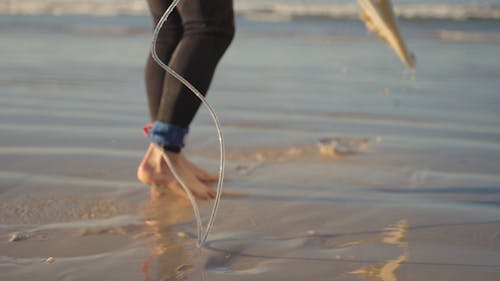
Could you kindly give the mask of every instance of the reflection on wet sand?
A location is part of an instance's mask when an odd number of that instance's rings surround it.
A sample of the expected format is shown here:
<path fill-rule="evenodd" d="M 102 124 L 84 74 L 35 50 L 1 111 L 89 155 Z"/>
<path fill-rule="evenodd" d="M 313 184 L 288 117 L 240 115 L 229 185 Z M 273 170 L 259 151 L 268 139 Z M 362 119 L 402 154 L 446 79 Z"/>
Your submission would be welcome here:
<path fill-rule="evenodd" d="M 351 272 L 363 278 L 371 280 L 392 281 L 398 281 L 396 271 L 404 262 L 408 260 L 409 255 L 408 246 L 404 240 L 406 237 L 408 229 L 408 222 L 406 219 L 402 219 L 392 226 L 387 227 L 383 230 L 385 234 L 382 240 L 383 243 L 392 245 L 396 245 L 404 251 L 399 257 L 392 259 L 380 264 L 372 264 Z"/>
<path fill-rule="evenodd" d="M 157 198 L 149 203 L 144 210 L 145 219 L 145 224 L 151 236 L 151 254 L 145 259 L 142 267 L 142 271 L 146 280 L 185 280 L 187 274 L 193 266 L 189 262 L 189 257 L 186 253 L 181 239 L 189 238 L 185 232 L 174 233 L 172 227 L 191 218 L 191 211 L 189 203 L 179 196 L 167 191 Z"/>

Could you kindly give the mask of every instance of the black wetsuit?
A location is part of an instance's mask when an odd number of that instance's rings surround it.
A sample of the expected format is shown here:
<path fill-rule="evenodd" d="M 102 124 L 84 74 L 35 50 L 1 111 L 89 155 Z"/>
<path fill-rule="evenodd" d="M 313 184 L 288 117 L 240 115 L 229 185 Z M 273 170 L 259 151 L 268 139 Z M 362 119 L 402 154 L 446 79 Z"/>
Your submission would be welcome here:
<path fill-rule="evenodd" d="M 205 96 L 208 89 L 217 65 L 232 40 L 234 33 L 234 17 L 232 0 L 181 0 L 169 17 L 159 35 L 156 50 L 161 60 L 167 63 L 170 67 L 189 81 Z M 187 129 L 194 117 L 200 105 L 199 99 L 177 80 L 157 65 L 150 55 L 146 65 L 145 78 L 149 109 L 152 121 L 161 122 Z M 167 8 L 171 4 L 172 0 L 147 0 L 155 26 Z"/>

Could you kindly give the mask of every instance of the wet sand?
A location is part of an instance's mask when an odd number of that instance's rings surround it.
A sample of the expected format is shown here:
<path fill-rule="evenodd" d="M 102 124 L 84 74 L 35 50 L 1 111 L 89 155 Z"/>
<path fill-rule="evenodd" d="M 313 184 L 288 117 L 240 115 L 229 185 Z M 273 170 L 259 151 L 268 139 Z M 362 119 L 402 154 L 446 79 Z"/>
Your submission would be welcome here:
<path fill-rule="evenodd" d="M 43 280 L 87 280 L 95 278 L 134 280 L 159 280 L 171 278 L 178 280 L 284 280 L 302 280 L 306 278 L 317 280 L 428 280 L 439 276 L 439 280 L 496 280 L 500 273 L 500 257 L 499 246 L 500 224 L 497 205 L 498 195 L 488 183 L 498 182 L 498 176 L 477 179 L 486 186 L 453 188 L 439 185 L 443 182 L 464 182 L 460 177 L 456 179 L 449 173 L 440 174 L 429 171 L 413 171 L 389 158 L 372 162 L 382 144 L 374 141 L 364 145 L 371 149 L 344 155 L 321 154 L 316 142 L 296 145 L 290 148 L 262 147 L 230 148 L 226 189 L 245 196 L 227 196 L 223 200 L 214 229 L 202 251 L 196 250 L 196 230 L 188 202 L 171 194 L 154 203 L 148 201 L 147 187 L 123 176 L 119 170 L 106 159 L 123 164 L 122 169 L 133 171 L 137 158 L 134 153 L 111 156 L 109 152 L 78 156 L 69 151 L 48 149 L 44 154 L 33 148 L 22 151 L 3 152 L 1 157 L 15 163 L 11 172 L 8 165 L 3 165 L 0 228 L 1 280 L 28 280 L 36 275 Z M 217 161 L 208 149 L 189 152 L 200 165 L 209 166 Z M 208 203 L 202 203 L 203 216 L 208 215 Z"/>

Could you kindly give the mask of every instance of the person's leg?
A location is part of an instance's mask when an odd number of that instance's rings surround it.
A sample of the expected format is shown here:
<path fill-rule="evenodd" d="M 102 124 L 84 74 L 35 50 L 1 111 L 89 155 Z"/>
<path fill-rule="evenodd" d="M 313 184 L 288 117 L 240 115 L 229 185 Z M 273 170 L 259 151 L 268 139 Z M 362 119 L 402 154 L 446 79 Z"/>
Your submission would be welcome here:
<path fill-rule="evenodd" d="M 145 72 L 145 83 L 149 110 L 152 122 L 156 121 L 161 99 L 164 91 L 166 71 L 157 64 L 153 59 L 151 55 L 149 55 L 146 63 Z M 180 40 L 181 40 L 183 31 L 181 19 L 176 9 L 173 10 L 160 32 L 158 38 L 155 48 L 160 59 L 164 62 L 168 64 Z M 149 8 L 153 21 L 154 26 L 156 26 L 166 10 L 171 3 L 171 0 L 147 0 Z"/>
<path fill-rule="evenodd" d="M 146 64 L 145 71 L 145 83 L 150 117 L 152 122 L 156 121 L 165 83 L 166 71 L 159 66 L 149 54 Z M 160 59 L 168 64 L 182 36 L 183 29 L 181 19 L 176 9 L 170 15 L 160 32 L 158 38 L 155 48 Z M 165 177 L 169 174 L 164 172 L 167 169 L 165 161 L 157 161 L 160 155 L 155 150 L 154 145 L 150 145 L 143 159 L 138 168 L 137 175 L 140 181 L 149 184 L 160 181 L 171 180 L 171 177 Z M 167 0 L 147 0 L 148 5 L 153 21 L 155 27 L 172 1 Z"/>
<path fill-rule="evenodd" d="M 228 0 L 203 1 L 197 0 L 183 0 L 177 9 L 182 21 L 183 35 L 169 62 L 170 66 L 189 81 L 204 94 L 206 94 L 216 66 L 229 44 L 234 34 L 234 22 L 232 8 L 232 1 Z M 199 106 L 200 101 L 174 78 L 166 74 L 158 115 L 153 130 L 153 140 L 158 139 L 160 144 L 165 145 L 162 141 L 168 142 L 173 138 L 178 140 L 179 132 L 185 133 Z M 178 153 L 182 145 L 172 151 L 166 151 L 177 172 L 196 196 L 203 198 L 214 196 L 214 192 L 198 180 L 200 179 L 212 180 L 217 178 L 205 172 L 187 160 L 182 153 Z M 138 171 L 138 176 L 141 181 L 148 183 L 161 183 L 178 188 L 180 184 L 176 183 L 161 157 L 161 152 L 151 145 Z"/>
<path fill-rule="evenodd" d="M 181 18 L 183 27 L 183 35 L 170 61 L 169 66 L 195 86 L 202 94 L 206 95 L 217 65 L 230 43 L 234 34 L 234 19 L 232 5 L 232 0 L 185 0 L 180 2 L 177 8 Z M 200 105 L 200 100 L 195 96 L 173 76 L 167 74 L 165 91 L 162 98 L 157 120 L 166 123 L 175 125 L 180 127 L 187 128 L 193 119 Z"/>

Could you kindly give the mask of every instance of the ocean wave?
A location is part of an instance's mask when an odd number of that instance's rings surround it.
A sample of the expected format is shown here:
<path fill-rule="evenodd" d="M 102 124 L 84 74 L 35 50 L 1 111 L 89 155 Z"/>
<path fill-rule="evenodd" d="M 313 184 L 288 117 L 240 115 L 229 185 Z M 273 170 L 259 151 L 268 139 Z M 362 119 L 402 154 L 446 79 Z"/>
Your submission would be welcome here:
<path fill-rule="evenodd" d="M 142 0 L 89 0 L 85 1 L 69 0 L 47 0 L 43 1 L 37 0 L 13 1 L 9 0 L 0 0 L 0 13 L 12 15 L 35 15 L 39 14 L 58 15 L 90 15 L 103 16 L 126 15 L 143 15 L 147 14 L 147 8 L 146 1 Z"/>
<path fill-rule="evenodd" d="M 75 0 L 28 0 L 22 1 L 0 0 L 0 13 L 16 15 L 20 14 L 31 15 L 38 14 L 61 15 L 92 15 L 103 16 L 126 15 L 148 15 L 146 0 L 88 0 L 83 2 Z M 309 3 L 309 4 L 293 2 L 288 3 L 278 2 L 259 3 L 243 1 L 235 1 L 235 12 L 250 19 L 270 21 L 283 21 L 306 17 L 336 19 L 358 19 L 359 9 L 355 2 L 342 4 L 322 3 Z M 458 4 L 436 3 L 414 3 L 412 4 L 401 4 L 395 5 L 395 11 L 398 17 L 405 19 L 437 19 L 460 20 L 474 19 L 495 20 L 500 20 L 500 6 L 492 4 Z"/>
<path fill-rule="evenodd" d="M 357 19 L 359 16 L 359 8 L 355 3 L 349 4 L 262 4 L 259 5 L 242 3 L 236 6 L 236 11 L 251 19 L 278 20 L 291 20 L 295 18 L 310 17 L 316 18 L 339 19 Z M 405 4 L 395 5 L 395 13 L 400 18 L 412 20 L 438 19 L 453 20 L 483 19 L 484 20 L 500 20 L 500 6 L 496 5 L 480 4 L 441 4 L 437 3 L 427 4 Z"/>

